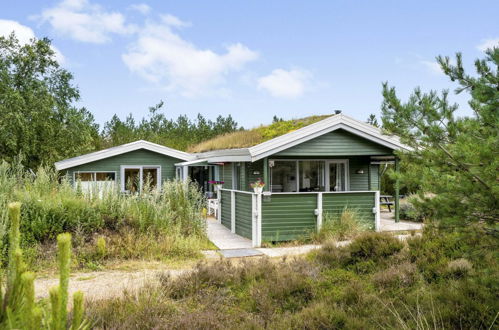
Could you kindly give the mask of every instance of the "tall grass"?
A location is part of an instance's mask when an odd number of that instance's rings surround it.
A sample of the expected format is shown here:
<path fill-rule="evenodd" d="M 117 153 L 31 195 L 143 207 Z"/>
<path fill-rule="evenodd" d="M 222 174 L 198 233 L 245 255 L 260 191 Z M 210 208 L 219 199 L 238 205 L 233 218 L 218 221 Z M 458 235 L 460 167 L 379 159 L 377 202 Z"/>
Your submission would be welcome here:
<path fill-rule="evenodd" d="M 317 232 L 312 233 L 311 237 L 313 241 L 320 242 L 324 242 L 329 240 L 340 241 L 352 239 L 368 229 L 366 225 L 363 222 L 358 213 L 355 209 L 344 208 L 341 214 L 334 214 L 326 212 L 323 215 L 323 224 L 320 230 Z"/>
<path fill-rule="evenodd" d="M 125 232 L 135 238 L 127 241 L 138 243 L 137 239 L 162 241 L 166 246 L 158 249 L 164 252 L 167 247 L 171 252 L 188 248 L 187 255 L 193 255 L 192 247 L 199 248 L 206 240 L 205 220 L 203 216 L 204 199 L 198 187 L 193 183 L 186 184 L 179 181 L 168 181 L 163 184 L 161 191 L 151 189 L 146 186 L 142 194 L 126 195 L 121 193 L 117 186 L 106 190 L 100 194 L 96 192 L 83 194 L 80 189 L 75 189 L 64 177 L 60 178 L 56 171 L 41 167 L 36 173 L 24 170 L 20 165 L 10 165 L 4 162 L 0 166 L 0 236 L 4 237 L 8 222 L 4 209 L 9 201 L 21 201 L 23 205 L 22 212 L 23 220 L 21 224 L 22 244 L 27 247 L 54 241 L 58 234 L 65 232 L 73 233 L 77 242 L 86 243 L 92 240 L 94 233 L 103 232 L 110 236 L 112 241 L 117 241 L 117 235 Z M 150 242 L 146 245 L 150 246 L 155 242 Z"/>

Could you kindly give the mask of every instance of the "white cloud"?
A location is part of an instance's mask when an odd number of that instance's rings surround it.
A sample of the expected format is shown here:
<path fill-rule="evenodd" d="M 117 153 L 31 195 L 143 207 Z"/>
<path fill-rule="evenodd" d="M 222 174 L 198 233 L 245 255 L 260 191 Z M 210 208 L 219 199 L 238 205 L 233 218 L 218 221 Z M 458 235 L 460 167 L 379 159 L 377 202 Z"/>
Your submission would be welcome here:
<path fill-rule="evenodd" d="M 135 31 L 136 27 L 132 25 L 126 24 L 124 16 L 118 12 L 109 12 L 104 10 L 100 5 L 92 4 L 86 0 L 64 0 L 54 7 L 42 11 L 42 13 L 39 17 L 42 22 L 48 22 L 56 32 L 79 41 L 94 43 L 104 43 L 110 41 L 112 34 L 120 34 L 122 35 L 131 33 Z"/>
<path fill-rule="evenodd" d="M 139 3 L 141 4 L 133 4 L 129 6 L 129 9 L 137 11 L 144 15 L 146 15 L 150 12 L 151 8 L 150 6 L 144 3 Z"/>
<path fill-rule="evenodd" d="M 227 46 L 225 52 L 220 54 L 208 49 L 200 49 L 195 45 L 183 39 L 173 28 L 187 24 L 172 15 L 162 16 L 162 22 L 157 24 L 147 23 L 138 33 L 137 39 L 122 56 L 124 62 L 130 70 L 148 80 L 164 86 L 169 90 L 177 91 L 186 96 L 191 97 L 212 92 L 214 87 L 218 87 L 229 73 L 242 69 L 246 64 L 258 58 L 258 53 L 239 43 Z"/>
<path fill-rule="evenodd" d="M 36 38 L 34 31 L 30 27 L 23 25 L 16 21 L 10 20 L 6 20 L 0 19 L 0 36 L 4 37 L 8 37 L 13 31 L 21 44 L 25 44 L 30 42 L 30 40 Z M 55 58 L 59 64 L 64 63 L 64 57 L 62 54 L 55 46 L 51 45 L 52 50 L 55 52 Z"/>
<path fill-rule="evenodd" d="M 182 27 L 186 27 L 191 26 L 191 23 L 189 22 L 185 22 L 181 20 L 175 16 L 168 14 L 164 14 L 166 15 L 160 15 L 162 22 L 170 26 L 179 28 Z"/>
<path fill-rule="evenodd" d="M 494 38 L 496 39 L 489 39 L 483 40 L 481 44 L 477 46 L 477 49 L 481 51 L 485 51 L 490 48 L 495 48 L 493 47 L 499 48 L 499 38 Z"/>
<path fill-rule="evenodd" d="M 282 69 L 275 69 L 269 75 L 258 78 L 258 88 L 267 90 L 272 96 L 282 98 L 297 98 L 301 96 L 305 93 L 309 81 L 312 75 L 307 71 L 297 69 L 289 70 L 289 71 Z"/>
<path fill-rule="evenodd" d="M 426 67 L 430 72 L 434 74 L 442 75 L 444 74 L 441 68 L 439 63 L 435 61 L 433 61 L 421 60 L 420 63 Z"/>

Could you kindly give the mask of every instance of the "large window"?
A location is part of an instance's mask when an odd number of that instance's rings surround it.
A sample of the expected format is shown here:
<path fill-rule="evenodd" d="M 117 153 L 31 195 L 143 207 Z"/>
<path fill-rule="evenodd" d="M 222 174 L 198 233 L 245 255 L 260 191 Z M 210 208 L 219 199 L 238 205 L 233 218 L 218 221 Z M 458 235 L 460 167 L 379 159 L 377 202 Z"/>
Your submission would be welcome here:
<path fill-rule="evenodd" d="M 273 166 L 271 169 L 271 192 L 297 192 L 297 161 L 274 161 Z"/>
<path fill-rule="evenodd" d="M 102 181 L 114 181 L 115 179 L 115 172 L 76 172 L 75 175 L 75 181 L 87 182 Z"/>
<path fill-rule="evenodd" d="M 348 188 L 348 160 L 270 160 L 271 192 L 301 192 L 346 191 Z"/>
<path fill-rule="evenodd" d="M 151 189 L 159 188 L 161 180 L 161 166 L 121 166 L 121 175 L 122 179 L 121 186 L 122 191 L 134 193 L 139 192 L 146 188 Z"/>
<path fill-rule="evenodd" d="M 75 188 L 81 189 L 82 192 L 91 194 L 96 193 L 102 197 L 103 192 L 109 190 L 114 189 L 116 174 L 115 172 L 96 172 L 87 171 L 83 172 L 74 172 L 74 184 Z"/>
<path fill-rule="evenodd" d="M 306 160 L 304 161 L 298 161 L 299 171 L 299 192 L 318 191 L 325 191 L 325 161 L 310 161 Z"/>

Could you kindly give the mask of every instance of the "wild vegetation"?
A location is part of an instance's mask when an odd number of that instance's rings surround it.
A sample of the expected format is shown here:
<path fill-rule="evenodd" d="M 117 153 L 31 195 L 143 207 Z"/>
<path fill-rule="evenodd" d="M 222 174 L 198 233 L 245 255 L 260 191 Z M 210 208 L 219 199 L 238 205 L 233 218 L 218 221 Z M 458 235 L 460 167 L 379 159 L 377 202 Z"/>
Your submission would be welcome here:
<path fill-rule="evenodd" d="M 241 130 L 217 136 L 211 139 L 206 139 L 202 142 L 189 148 L 188 151 L 193 152 L 200 152 L 221 149 L 250 147 L 295 130 L 314 123 L 329 117 L 327 114 L 323 116 L 312 116 L 300 119 L 284 120 L 281 118 L 274 117 L 274 120 L 272 124 L 264 126 L 264 125 L 248 130 Z"/>
<path fill-rule="evenodd" d="M 26 262 L 36 268 L 43 268 L 55 263 L 54 248 L 55 239 L 60 233 L 67 232 L 72 233 L 75 257 L 73 261 L 73 266 L 93 269 L 98 268 L 108 261 L 134 259 L 159 260 L 196 258 L 200 256 L 200 250 L 209 246 L 205 232 L 205 220 L 203 214 L 204 200 L 202 195 L 195 184 L 185 184 L 175 181 L 165 182 L 161 192 L 152 190 L 141 195 L 127 196 L 113 189 L 107 190 L 100 198 L 98 194 L 83 194 L 64 179 L 60 181 L 56 172 L 42 167 L 35 173 L 25 171 L 21 165 L 10 165 L 4 162 L 0 166 L 0 207 L 3 211 L 9 201 L 18 201 L 22 202 L 21 245 L 25 251 Z M 7 212 L 1 211 L 0 222 L 4 229 L 8 227 Z M 6 241 L 5 229 L 1 240 Z"/>
<path fill-rule="evenodd" d="M 499 183 L 497 175 L 499 167 L 499 47 L 486 51 L 486 57 L 475 61 L 476 75 L 468 74 L 464 68 L 461 54 L 457 54 L 454 66 L 449 57 L 438 57 L 437 59 L 443 71 L 450 79 L 458 84 L 457 93 L 470 93 L 469 105 L 473 112 L 472 117 L 458 117 L 455 113 L 458 108 L 457 104 L 450 104 L 447 90 L 439 94 L 433 90 L 425 94 L 418 87 L 405 103 L 399 99 L 394 88 L 385 83 L 383 89 L 382 121 L 384 129 L 401 137 L 402 141 L 413 148 L 412 152 L 400 153 L 401 161 L 405 167 L 399 177 L 404 185 L 417 187 L 418 199 L 413 200 L 417 208 L 424 211 L 429 217 L 446 225 L 465 226 L 475 222 L 485 222 L 492 225 L 497 224 L 499 217 Z"/>
<path fill-rule="evenodd" d="M 352 239 L 364 232 L 371 229 L 368 223 L 366 224 L 355 209 L 346 208 L 339 214 L 332 214 L 327 212 L 323 214 L 323 223 L 321 228 L 319 231 L 311 233 L 311 239 L 312 241 L 321 243 L 334 240 L 335 241 L 344 241 Z"/>
<path fill-rule="evenodd" d="M 71 253 L 71 235 L 67 233 L 58 235 L 57 240 L 58 247 L 59 285 L 50 289 L 50 305 L 39 304 L 35 301 L 34 274 L 26 269 L 20 245 L 20 224 L 21 204 L 17 202 L 8 204 L 9 221 L 8 258 L 8 264 L 5 274 L 0 274 L 0 300 L 1 304 L 0 313 L 0 328 L 5 329 L 45 329 L 58 330 L 67 329 L 69 324 L 70 328 L 83 330 L 89 328 L 89 324 L 83 317 L 84 312 L 83 305 L 83 292 L 75 292 L 73 296 L 72 318 L 68 317 L 68 288 Z"/>
<path fill-rule="evenodd" d="M 88 305 L 88 318 L 94 321 L 97 328 L 116 329 L 152 328 L 159 329 L 224 329 L 228 328 L 255 329 L 327 329 L 342 328 L 353 329 L 404 328 L 450 328 L 487 329 L 494 325 L 499 307 L 497 291 L 499 274 L 497 249 L 490 249 L 498 242 L 475 226 L 460 232 L 442 232 L 429 227 L 423 235 L 411 238 L 405 243 L 387 234 L 363 233 L 350 246 L 339 248 L 332 242 L 307 258 L 279 261 L 268 259 L 251 260 L 238 264 L 223 260 L 211 265 L 200 263 L 194 271 L 174 280 L 164 276 L 158 285 L 151 285 L 142 289 L 138 293 L 130 292 L 123 297 L 94 302 Z"/>

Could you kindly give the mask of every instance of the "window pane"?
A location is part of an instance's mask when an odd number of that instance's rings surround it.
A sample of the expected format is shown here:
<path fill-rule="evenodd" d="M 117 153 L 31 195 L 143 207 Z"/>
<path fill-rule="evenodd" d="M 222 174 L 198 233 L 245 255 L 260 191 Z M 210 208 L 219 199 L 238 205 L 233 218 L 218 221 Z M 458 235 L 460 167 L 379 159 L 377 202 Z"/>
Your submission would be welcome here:
<path fill-rule="evenodd" d="M 297 187 L 296 174 L 296 161 L 275 161 L 274 165 L 271 169 L 271 192 L 296 192 Z"/>
<path fill-rule="evenodd" d="M 301 192 L 310 191 L 325 191 L 324 168 L 324 161 L 299 161 L 299 189 Z"/>
<path fill-rule="evenodd" d="M 115 173 L 97 172 L 96 175 L 96 181 L 114 181 L 115 179 Z"/>
<path fill-rule="evenodd" d="M 75 176 L 76 180 L 84 182 L 93 181 L 93 174 L 95 173 L 76 173 Z"/>
<path fill-rule="evenodd" d="M 330 165 L 329 190 L 332 191 L 344 191 L 346 190 L 345 173 L 346 168 L 345 163 L 331 163 Z"/>
<path fill-rule="evenodd" d="M 138 169 L 125 169 L 124 172 L 125 185 L 125 189 L 132 192 L 136 192 L 139 191 L 139 180 L 140 170 Z"/>
<path fill-rule="evenodd" d="M 143 184 L 151 188 L 155 188 L 157 187 L 158 173 L 158 169 L 156 168 L 144 168 L 143 171 Z"/>
<path fill-rule="evenodd" d="M 234 168 L 233 166 L 234 171 L 233 176 L 233 189 L 238 190 L 240 190 L 241 171 L 241 164 L 239 163 L 234 163 Z"/>

